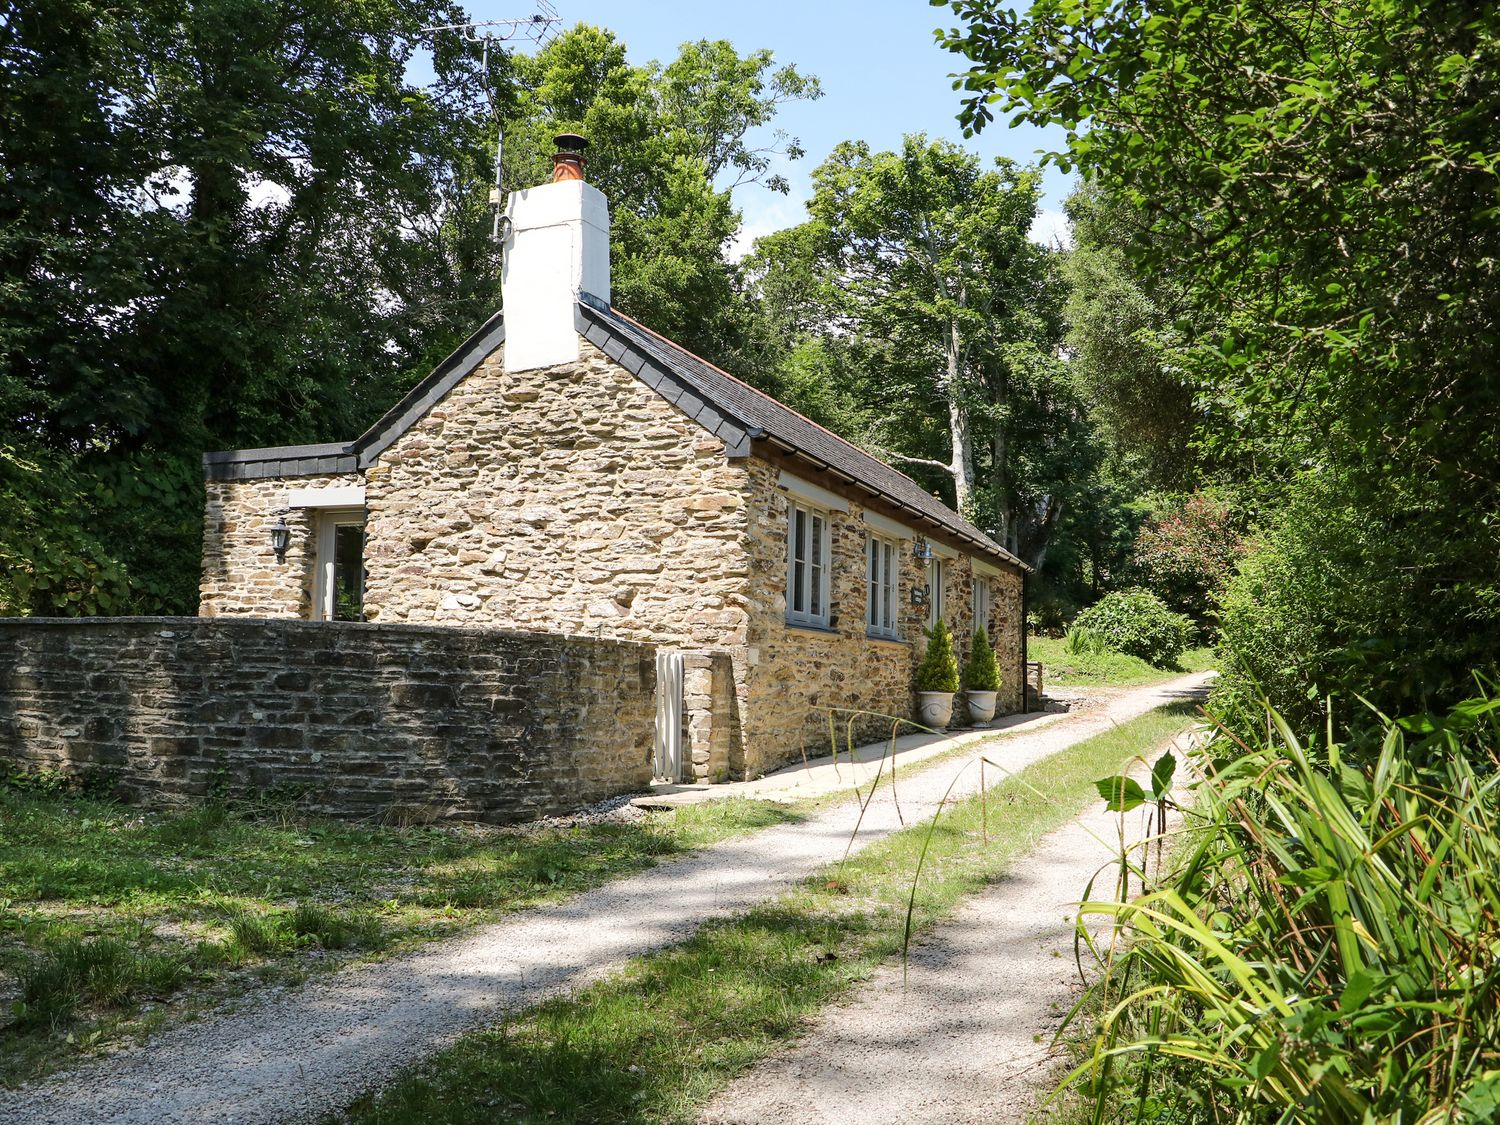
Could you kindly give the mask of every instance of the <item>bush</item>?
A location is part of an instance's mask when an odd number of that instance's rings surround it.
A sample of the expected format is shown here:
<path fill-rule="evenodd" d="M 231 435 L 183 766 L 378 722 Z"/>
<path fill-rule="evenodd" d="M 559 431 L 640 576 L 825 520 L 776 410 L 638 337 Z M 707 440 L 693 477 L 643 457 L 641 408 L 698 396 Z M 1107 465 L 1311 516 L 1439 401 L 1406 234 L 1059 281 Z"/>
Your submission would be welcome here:
<path fill-rule="evenodd" d="M 998 691 L 1002 682 L 994 650 L 990 644 L 985 628 L 980 625 L 975 631 L 971 640 L 969 656 L 963 674 L 963 683 L 968 691 Z"/>
<path fill-rule="evenodd" d="M 1075 626 L 1066 633 L 1066 650 L 1069 655 L 1078 656 L 1098 654 L 1110 651 L 1102 636 L 1088 628 Z"/>
<path fill-rule="evenodd" d="M 916 673 L 916 691 L 957 692 L 959 688 L 959 669 L 948 628 L 940 617 L 932 629 L 926 631 L 928 642 L 925 653 Z"/>
<path fill-rule="evenodd" d="M 61 1028 L 74 1019 L 81 1004 L 121 1008 L 140 995 L 167 995 L 180 986 L 191 973 L 185 959 L 174 954 L 141 951 L 114 937 L 85 941 L 69 939 L 56 944 L 44 957 L 19 972 L 20 998 L 13 1007 L 16 1027 L 24 1030 Z"/>
<path fill-rule="evenodd" d="M 1092 905 L 1078 918 L 1081 941 L 1100 931 L 1102 914 L 1124 927 L 1094 948 L 1112 950 L 1089 1009 L 1103 1012 L 1091 1056 L 1073 1077 L 1084 1077 L 1108 1119 L 1278 1121 L 1340 1125 L 1379 1121 L 1493 1121 L 1500 1102 L 1500 1077 L 1489 1054 L 1500 1037 L 1500 983 L 1493 952 L 1500 947 L 1500 883 L 1492 877 L 1500 842 L 1500 790 L 1484 775 L 1499 748 L 1495 701 L 1481 698 L 1439 719 L 1426 715 L 1382 725 L 1381 752 L 1368 770 L 1350 767 L 1347 745 L 1306 748 L 1277 715 L 1262 713 L 1257 740 L 1221 739 L 1196 753 L 1206 781 L 1197 788 L 1191 833 L 1181 837 L 1157 886 L 1141 897 Z M 1402 728 L 1435 732 L 1412 746 Z M 1145 1111 L 1106 1103 L 1121 1094 Z"/>
<path fill-rule="evenodd" d="M 1349 723 L 1364 729 L 1373 743 L 1380 734 L 1374 711 L 1395 715 L 1448 709 L 1473 692 L 1473 670 L 1492 666 L 1496 659 L 1500 595 L 1485 594 L 1479 573 L 1469 581 L 1436 565 L 1413 532 L 1411 514 L 1402 514 L 1399 491 L 1378 504 L 1365 494 L 1365 485 L 1327 472 L 1303 474 L 1231 582 L 1220 609 L 1222 677 L 1215 689 L 1214 708 L 1236 730 L 1263 726 L 1262 702 L 1267 701 L 1297 730 L 1314 730 L 1328 719 L 1322 701 L 1329 696 L 1369 701 L 1374 710 L 1350 704 L 1334 717 L 1353 736 Z"/>
<path fill-rule="evenodd" d="M 1073 624 L 1074 632 L 1082 631 L 1094 643 L 1101 643 L 1110 650 L 1139 658 L 1157 667 L 1168 667 L 1175 664 L 1187 647 L 1194 633 L 1193 624 L 1186 616 L 1173 612 L 1154 594 L 1144 590 L 1110 593 L 1078 615 Z"/>
<path fill-rule="evenodd" d="M 1153 591 L 1171 610 L 1187 614 L 1207 635 L 1220 597 L 1244 548 L 1227 505 L 1210 494 L 1200 493 L 1176 498 L 1152 515 L 1137 533 L 1128 570 L 1136 584 Z"/>

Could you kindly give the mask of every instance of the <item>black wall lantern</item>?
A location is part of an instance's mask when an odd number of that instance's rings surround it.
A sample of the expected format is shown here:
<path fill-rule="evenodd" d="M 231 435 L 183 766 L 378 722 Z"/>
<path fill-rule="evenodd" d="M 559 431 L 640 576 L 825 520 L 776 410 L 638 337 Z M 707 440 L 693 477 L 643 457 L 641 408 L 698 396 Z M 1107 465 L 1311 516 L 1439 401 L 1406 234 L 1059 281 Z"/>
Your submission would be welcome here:
<path fill-rule="evenodd" d="M 914 606 L 923 606 L 928 604 L 929 596 L 929 591 L 926 585 L 920 586 L 913 586 L 910 596 L 911 601 Z"/>
<path fill-rule="evenodd" d="M 271 545 L 278 561 L 284 561 L 284 557 L 290 543 L 290 530 L 283 516 L 278 516 L 277 522 L 271 527 Z"/>

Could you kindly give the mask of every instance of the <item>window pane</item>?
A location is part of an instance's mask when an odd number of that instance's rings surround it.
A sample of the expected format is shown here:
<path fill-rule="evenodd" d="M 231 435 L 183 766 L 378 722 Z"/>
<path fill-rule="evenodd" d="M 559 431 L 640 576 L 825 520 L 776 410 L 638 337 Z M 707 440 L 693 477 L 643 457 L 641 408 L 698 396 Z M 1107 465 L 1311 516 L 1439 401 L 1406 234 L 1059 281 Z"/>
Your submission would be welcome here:
<path fill-rule="evenodd" d="M 867 541 L 867 625 L 873 627 L 879 626 L 879 593 L 880 579 L 879 575 L 880 543 L 876 540 L 870 537 Z"/>
<path fill-rule="evenodd" d="M 792 564 L 789 585 L 789 611 L 796 614 L 806 613 L 805 578 L 806 538 L 806 512 L 799 508 L 792 508 L 792 542 L 791 546 Z"/>
<path fill-rule="evenodd" d="M 889 544 L 882 544 L 884 566 L 883 571 L 884 576 L 883 587 L 883 626 L 890 631 L 894 624 L 894 607 L 896 579 L 894 563 L 895 559 L 895 548 Z"/>
<path fill-rule="evenodd" d="M 811 615 L 815 618 L 821 618 L 823 614 L 824 540 L 826 525 L 822 517 L 814 514 L 811 518 L 811 555 L 812 563 L 809 576 L 810 594 L 809 600 Z"/>
<path fill-rule="evenodd" d="M 357 524 L 339 524 L 334 528 L 333 619 L 343 621 L 360 621 L 362 617 L 364 527 Z"/>

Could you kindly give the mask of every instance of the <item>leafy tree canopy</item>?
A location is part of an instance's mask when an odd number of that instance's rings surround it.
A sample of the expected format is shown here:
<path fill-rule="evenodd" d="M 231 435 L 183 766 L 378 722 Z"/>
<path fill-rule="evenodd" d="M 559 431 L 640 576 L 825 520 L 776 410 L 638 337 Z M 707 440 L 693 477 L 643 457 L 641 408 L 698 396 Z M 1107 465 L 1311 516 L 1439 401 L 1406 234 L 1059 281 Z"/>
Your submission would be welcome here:
<path fill-rule="evenodd" d="M 1001 111 L 1035 124 L 1064 126 L 1069 140 L 1058 161 L 1106 184 L 1143 218 L 1126 240 L 1128 259 L 1154 283 L 1178 285 L 1188 302 L 1183 359 L 1192 366 L 1207 449 L 1254 481 L 1273 524 L 1289 481 L 1331 508 L 1325 527 L 1349 529 L 1339 582 L 1369 592 L 1389 585 L 1390 546 L 1400 546 L 1400 645 L 1389 621 L 1363 618 L 1375 634 L 1309 611 L 1299 619 L 1317 622 L 1313 653 L 1379 651 L 1382 663 L 1322 658 L 1305 667 L 1310 692 L 1380 688 L 1374 701 L 1394 713 L 1451 703 L 1470 693 L 1470 668 L 1495 662 L 1500 628 L 1500 437 L 1492 421 L 1500 407 L 1500 285 L 1500 140 L 1493 107 L 1500 101 L 1500 14 L 1483 5 L 1387 0 L 1204 5 L 1176 0 L 1037 0 L 1021 15 L 992 0 L 958 0 L 948 5 L 965 23 L 940 37 L 969 58 L 964 120 L 978 130 Z M 1282 596 L 1300 604 L 1320 595 L 1311 584 Z M 1260 566 L 1256 572 L 1299 576 L 1305 570 Z M 1211 339 L 1194 332 L 1216 324 Z"/>

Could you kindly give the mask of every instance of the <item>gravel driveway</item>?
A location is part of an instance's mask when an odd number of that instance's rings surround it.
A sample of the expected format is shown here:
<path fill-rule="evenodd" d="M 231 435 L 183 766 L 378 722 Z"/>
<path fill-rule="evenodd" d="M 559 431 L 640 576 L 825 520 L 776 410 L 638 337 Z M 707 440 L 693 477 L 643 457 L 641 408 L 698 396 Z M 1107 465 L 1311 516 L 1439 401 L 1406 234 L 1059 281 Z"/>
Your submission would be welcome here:
<path fill-rule="evenodd" d="M 969 1125 L 1025 1122 L 1050 1089 L 1062 1056 L 1051 1048 L 1052 1038 L 1081 992 L 1074 947 L 1076 908 L 1085 886 L 1118 855 L 1120 818 L 1097 807 L 1045 838 L 1010 875 L 988 888 L 911 950 L 905 981 L 900 964 L 884 967 L 843 1004 L 825 1011 L 797 1044 L 749 1070 L 718 1095 L 702 1116 L 702 1125 Z M 1141 811 L 1126 818 L 1127 841 L 1139 841 L 1149 835 Z M 1100 875 L 1100 897 L 1108 896 L 1113 874 Z"/>
<path fill-rule="evenodd" d="M 743 912 L 843 855 L 858 812 L 848 800 L 804 820 L 735 839 L 570 899 L 388 961 L 356 966 L 314 979 L 298 989 L 262 994 L 234 1010 L 163 1032 L 144 1045 L 75 1068 L 38 1086 L 0 1093 L 0 1121 L 43 1123 L 283 1123 L 313 1121 L 345 1105 L 458 1035 L 616 971 L 626 960 L 681 941 L 709 919 Z M 1107 706 L 1006 738 L 995 753 L 1018 769 L 1205 685 L 1207 675 L 1193 675 L 1124 694 Z M 899 802 L 906 824 L 932 814 L 953 776 L 954 762 L 903 777 Z M 903 827 L 888 790 L 867 811 L 856 848 Z M 977 790 L 978 770 L 969 770 L 956 795 Z"/>

